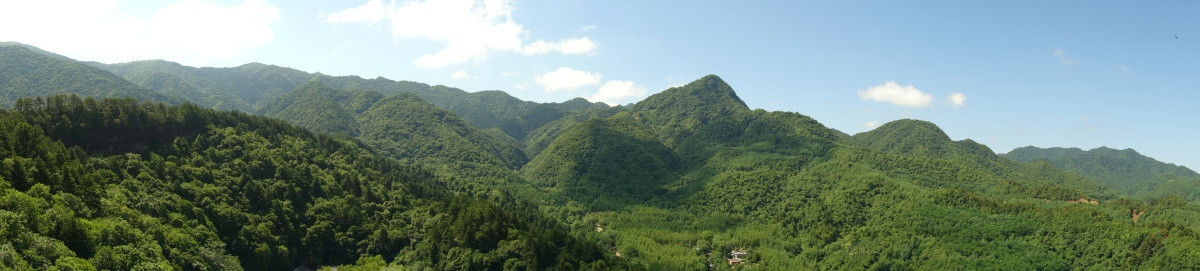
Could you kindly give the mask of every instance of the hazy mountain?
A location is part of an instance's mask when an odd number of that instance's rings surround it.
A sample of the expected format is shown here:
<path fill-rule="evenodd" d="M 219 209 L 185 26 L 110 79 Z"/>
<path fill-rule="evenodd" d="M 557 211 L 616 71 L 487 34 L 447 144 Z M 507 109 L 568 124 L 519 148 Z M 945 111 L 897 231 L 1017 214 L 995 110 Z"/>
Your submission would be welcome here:
<path fill-rule="evenodd" d="M 18 98 L 29 97 L 42 97 L 60 94 L 73 94 L 96 97 L 128 97 L 151 102 L 181 103 L 185 100 L 152 91 L 141 87 L 103 70 L 95 68 L 55 55 L 49 55 L 33 50 L 26 46 L 15 44 L 0 45 L 0 83 L 0 106 L 11 106 Z"/>
<path fill-rule="evenodd" d="M 1040 148 L 1029 146 L 1015 149 L 1003 156 L 1018 161 L 1045 161 L 1057 168 L 1078 173 L 1110 187 L 1124 195 L 1140 199 L 1151 199 L 1169 195 L 1179 196 L 1189 201 L 1200 202 L 1200 174 L 1183 166 L 1162 162 L 1143 155 L 1132 149 L 1120 150 L 1104 147 L 1085 151 L 1077 148 Z"/>
<path fill-rule="evenodd" d="M 309 73 L 289 68 L 255 63 L 229 68 L 195 68 L 160 60 L 148 60 L 108 65 L 96 64 L 144 87 L 160 92 L 186 97 L 191 101 L 206 107 L 254 112 L 260 110 L 274 99 L 281 96 L 311 80 L 316 80 L 334 89 L 375 91 L 388 96 L 403 93 L 412 93 L 437 106 L 453 112 L 480 129 L 497 128 L 514 139 L 521 140 L 531 131 L 571 113 L 594 107 L 607 107 L 601 103 L 591 103 L 581 99 L 558 103 L 539 103 L 522 101 L 501 91 L 484 91 L 472 93 L 444 86 L 435 86 L 409 81 L 395 81 L 384 78 L 366 79 L 356 76 L 331 76 L 318 73 Z"/>

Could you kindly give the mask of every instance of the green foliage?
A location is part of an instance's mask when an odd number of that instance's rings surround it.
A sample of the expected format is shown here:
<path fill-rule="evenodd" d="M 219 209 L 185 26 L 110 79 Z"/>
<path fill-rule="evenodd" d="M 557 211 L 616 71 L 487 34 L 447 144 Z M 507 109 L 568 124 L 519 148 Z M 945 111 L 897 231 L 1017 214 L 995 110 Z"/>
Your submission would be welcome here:
<path fill-rule="evenodd" d="M 40 53 L 21 45 L 0 45 L 0 83 L 0 107 L 10 107 L 18 98 L 49 96 L 59 94 L 71 94 L 98 97 L 128 97 L 146 101 L 176 103 L 183 103 L 182 99 L 148 90 L 103 70 L 91 67 L 71 60 Z"/>
<path fill-rule="evenodd" d="M 546 124 L 528 133 L 524 139 L 525 153 L 530 157 L 536 157 L 564 132 L 575 125 L 585 121 L 593 119 L 606 118 L 620 112 L 624 108 L 618 107 L 597 107 L 572 114 Z"/>
<path fill-rule="evenodd" d="M 574 126 L 562 134 L 540 155 L 528 164 L 523 170 L 528 178 L 537 185 L 554 188 L 563 191 L 568 197 L 585 202 L 592 202 L 599 208 L 611 208 L 615 204 L 640 202 L 664 193 L 662 185 L 671 180 L 680 166 L 680 161 L 673 151 L 657 141 L 640 123 L 624 114 L 613 118 L 589 120 Z"/>
<path fill-rule="evenodd" d="M 299 266 L 353 270 L 507 270 L 511 269 L 562 270 L 805 270 L 1146 269 L 1191 270 L 1200 267 L 1200 211 L 1188 193 L 1151 197 L 1115 192 L 1086 173 L 1065 171 L 1053 161 L 1017 162 L 999 157 L 986 146 L 970 140 L 952 141 L 936 124 L 903 119 L 851 137 L 798 113 L 752 110 L 716 75 L 658 93 L 633 106 L 609 107 L 581 100 L 544 104 L 521 101 L 496 90 L 472 93 L 453 88 L 380 78 L 334 77 L 255 63 L 233 68 L 191 68 L 161 60 L 110 65 L 96 64 L 150 89 L 186 98 L 199 105 L 168 106 L 127 99 L 97 99 L 66 96 L 19 100 L 0 115 L 0 269 L 91 270 L 172 269 L 196 270 L 287 269 Z M 1093 158 L 1080 165 L 1100 165 L 1105 176 L 1148 178 L 1155 188 L 1136 191 L 1188 190 L 1194 184 L 1172 180 L 1193 175 L 1125 153 L 1117 158 Z M 41 51 L 47 71 L 52 74 L 54 63 L 79 64 Z M 203 108 L 229 108 L 281 118 L 300 127 L 279 120 Z M 726 262 L 733 250 L 746 251 L 741 265 L 731 266 Z"/>
<path fill-rule="evenodd" d="M 318 75 L 312 74 L 293 69 L 257 63 L 252 63 L 230 68 L 198 68 L 185 66 L 163 60 L 149 60 L 98 66 L 146 88 L 163 93 L 176 93 L 203 107 L 251 112 L 257 107 L 296 88 Z"/>
<path fill-rule="evenodd" d="M 358 108 L 367 108 L 382 97 L 378 95 L 359 94 L 365 92 L 356 92 L 335 90 L 325 85 L 315 81 L 311 81 L 272 101 L 259 110 L 260 114 L 266 116 L 284 120 L 318 133 L 347 136 L 352 137 L 359 134 L 356 115 L 363 111 Z"/>
<path fill-rule="evenodd" d="M 518 168 L 528 160 L 522 151 L 515 145 L 493 137 L 467 124 L 451 112 L 435 107 L 412 94 L 400 94 L 380 100 L 363 113 L 359 119 L 360 139 L 379 148 L 383 152 L 393 157 L 408 159 L 435 160 L 447 163 L 458 161 L 511 168 Z"/>
<path fill-rule="evenodd" d="M 1119 150 L 1103 147 L 1085 151 L 1075 148 L 1053 148 L 1045 149 L 1030 146 L 1015 149 L 1003 156 L 1018 161 L 1044 161 L 1056 168 L 1076 173 L 1109 187 L 1125 196 L 1146 200 L 1172 195 L 1178 196 L 1195 203 L 1200 203 L 1200 174 L 1185 167 L 1158 161 L 1140 154 L 1131 149 Z"/>
<path fill-rule="evenodd" d="M 407 81 L 395 81 L 382 78 L 366 79 L 355 76 L 330 76 L 317 73 L 310 73 L 283 67 L 255 63 L 229 68 L 195 68 L 160 60 L 150 60 L 108 65 L 96 64 L 100 68 L 106 69 L 140 86 L 160 93 L 182 97 L 202 107 L 250 112 L 263 112 L 268 115 L 281 117 L 282 107 L 276 99 L 286 99 L 285 105 L 303 103 L 314 94 L 323 97 L 341 95 L 332 93 L 312 93 L 311 80 L 337 90 L 365 90 L 382 94 L 372 99 L 403 93 L 412 93 L 439 107 L 453 112 L 470 124 L 480 129 L 498 128 L 510 137 L 520 140 L 533 130 L 569 114 L 592 108 L 608 107 L 600 103 L 591 103 L 579 98 L 561 103 L 539 103 L 523 101 L 499 91 L 485 91 L 469 93 L 459 89 Z M 366 109 L 360 101 L 345 101 L 338 97 L 333 99 L 349 110 L 360 113 Z M 315 105 L 322 110 L 334 110 L 326 100 Z M 353 135 L 348 131 L 334 130 L 343 134 Z M 323 112 L 312 108 L 310 112 L 297 112 L 302 113 Z M 315 123 L 301 123 L 306 127 Z M 359 95 L 361 91 L 349 95 Z M 306 92 L 298 95 L 293 92 Z"/>
<path fill-rule="evenodd" d="M 184 106 L 169 107 L 158 104 L 137 104 L 129 100 L 72 101 L 79 99 L 59 96 L 46 99 L 54 106 L 23 100 L 17 103 L 32 105 L 13 111 L 0 111 L 0 138 L 0 151 L 7 156 L 0 180 L 0 262 L 6 267 L 22 269 L 62 268 L 124 270 L 157 269 L 274 269 L 354 263 L 364 256 L 378 256 L 397 265 L 443 269 L 474 268 L 491 269 L 513 264 L 541 269 L 605 260 L 597 248 L 568 234 L 557 223 L 541 216 L 535 207 L 499 196 L 494 202 L 454 195 L 437 185 L 434 175 L 377 155 L 363 144 L 317 135 L 272 119 Z M 114 140 L 117 145 L 146 146 L 133 153 L 91 156 L 79 146 Z M 73 134 L 82 127 L 107 127 L 103 133 Z M 105 116 L 104 111 L 123 112 L 112 119 L 85 116 Z"/>

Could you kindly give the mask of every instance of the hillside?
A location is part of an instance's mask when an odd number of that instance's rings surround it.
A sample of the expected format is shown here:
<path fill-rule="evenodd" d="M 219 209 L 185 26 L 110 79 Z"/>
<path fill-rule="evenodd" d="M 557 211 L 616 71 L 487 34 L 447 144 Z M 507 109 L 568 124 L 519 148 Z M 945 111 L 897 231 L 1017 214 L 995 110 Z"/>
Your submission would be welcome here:
<path fill-rule="evenodd" d="M 143 87 L 160 92 L 187 98 L 194 103 L 211 108 L 256 112 L 262 110 L 276 99 L 313 80 L 337 90 L 360 90 L 373 91 L 387 96 L 403 93 L 412 93 L 437 106 L 451 111 L 478 128 L 485 130 L 495 128 L 499 129 L 509 136 L 520 141 L 531 131 L 571 113 L 606 105 L 578 99 L 560 103 L 539 103 L 523 101 L 500 91 L 485 91 L 470 93 L 459 89 L 407 81 L 395 81 L 384 78 L 366 79 L 356 76 L 331 76 L 318 73 L 309 73 L 284 67 L 255 63 L 229 68 L 196 68 L 160 60 L 150 60 L 107 65 L 95 64 Z"/>
<path fill-rule="evenodd" d="M 568 197 L 578 201 L 589 203 L 597 209 L 612 208 L 622 204 L 637 203 L 660 196 L 665 192 L 663 185 L 671 181 L 679 169 L 680 161 L 676 154 L 660 142 L 643 127 L 626 115 L 605 119 L 592 119 L 571 127 L 549 145 L 545 151 L 524 167 L 523 171 L 530 181 L 537 185 L 553 188 L 563 192 Z"/>
<path fill-rule="evenodd" d="M 32 97 L 42 97 L 60 94 L 72 94 L 96 97 L 127 97 L 145 101 L 176 103 L 181 103 L 185 100 L 152 91 L 141 87 L 103 70 L 94 68 L 71 60 L 61 58 L 61 56 L 44 54 L 19 44 L 0 45 L 0 83 L 0 106 L 9 107 L 19 98 Z"/>
<path fill-rule="evenodd" d="M 461 269 L 493 269 L 523 267 L 538 269 L 582 268 L 591 264 L 608 265 L 597 247 L 567 234 L 562 227 L 542 217 L 533 207 L 501 199 L 495 202 L 453 195 L 436 185 L 431 174 L 374 154 L 365 145 L 318 135 L 273 119 L 197 108 L 193 106 L 168 107 L 160 104 L 138 104 L 129 100 L 86 100 L 57 96 L 48 103 L 27 102 L 33 106 L 16 111 L 0 110 L 0 152 L 5 156 L 0 172 L 0 228 L 0 269 L 105 269 L 109 270 L 176 269 L 264 270 L 354 263 L 373 260 L 402 262 L 410 268 Z M 96 141 L 111 142 L 111 133 L 124 140 L 121 145 L 152 146 L 141 151 L 104 155 L 77 148 Z M 73 134 L 82 127 L 108 127 L 108 134 Z M 59 138 L 75 138 L 67 145 Z"/>
<path fill-rule="evenodd" d="M 445 163 L 466 162 L 497 166 L 515 169 L 527 162 L 527 158 L 516 145 L 501 140 L 489 135 L 466 123 L 451 112 L 438 108 L 414 95 L 405 93 L 385 98 L 375 103 L 359 117 L 360 139 L 377 147 L 382 152 L 393 157 L 405 159 L 430 160 L 439 160 Z"/>
<path fill-rule="evenodd" d="M 1110 187 L 1126 196 L 1144 200 L 1153 199 L 1169 195 L 1179 196 L 1191 202 L 1200 203 L 1200 174 L 1185 167 L 1159 161 L 1141 154 L 1131 149 L 1120 150 L 1104 147 L 1085 151 L 1077 148 L 1040 148 L 1029 146 L 1015 149 L 1003 156 L 1018 161 L 1045 161 L 1057 168 L 1077 173 Z"/>
<path fill-rule="evenodd" d="M 998 156 L 989 147 L 969 139 L 955 140 L 933 122 L 902 119 L 850 137 L 800 113 L 751 109 L 725 81 L 714 74 L 652 95 L 630 106 L 599 106 L 579 99 L 558 103 L 529 103 L 497 91 L 467 92 L 453 88 L 379 78 L 333 77 L 262 64 L 230 68 L 195 68 L 151 61 L 122 66 L 148 75 L 150 63 L 167 72 L 145 78 L 175 77 L 191 86 L 187 100 L 221 92 L 241 100 L 262 116 L 213 110 L 199 103 L 174 106 L 133 100 L 59 96 L 21 101 L 0 115 L 0 180 L 0 222 L 0 268 L 49 269 L 53 266 L 107 269 L 289 269 L 298 266 L 378 269 L 383 266 L 437 270 L 574 269 L 659 270 L 962 270 L 995 269 L 1042 270 L 1086 269 L 1189 270 L 1200 266 L 1200 207 L 1178 196 L 1124 197 L 1112 188 L 1047 161 L 1016 161 Z M 739 266 L 726 263 L 731 250 L 747 251 Z M 39 68 L 53 77 L 55 65 Z"/>
<path fill-rule="evenodd" d="M 383 97 L 379 93 L 362 91 L 356 92 L 333 89 L 316 81 L 311 81 L 264 105 L 257 113 L 266 116 L 281 119 L 298 126 L 320 133 L 353 137 L 359 135 L 359 129 L 356 117 L 372 104 Z"/>

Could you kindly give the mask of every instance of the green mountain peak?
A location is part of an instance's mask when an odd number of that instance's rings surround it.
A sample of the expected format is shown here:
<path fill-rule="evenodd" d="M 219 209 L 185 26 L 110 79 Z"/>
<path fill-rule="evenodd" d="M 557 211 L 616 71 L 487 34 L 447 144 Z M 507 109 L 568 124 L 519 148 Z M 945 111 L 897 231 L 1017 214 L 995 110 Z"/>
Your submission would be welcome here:
<path fill-rule="evenodd" d="M 901 119 L 884 124 L 873 130 L 857 134 L 851 138 L 851 142 L 857 145 L 885 152 L 918 155 L 940 156 L 950 153 L 954 147 L 954 142 L 936 125 L 927 121 L 911 119 Z"/>
<path fill-rule="evenodd" d="M 708 75 L 682 86 L 671 88 L 647 98 L 633 106 L 637 110 L 660 110 L 673 108 L 678 110 L 703 111 L 714 113 L 727 113 L 734 111 L 749 110 L 748 106 L 737 96 L 732 87 L 719 77 L 715 75 Z"/>

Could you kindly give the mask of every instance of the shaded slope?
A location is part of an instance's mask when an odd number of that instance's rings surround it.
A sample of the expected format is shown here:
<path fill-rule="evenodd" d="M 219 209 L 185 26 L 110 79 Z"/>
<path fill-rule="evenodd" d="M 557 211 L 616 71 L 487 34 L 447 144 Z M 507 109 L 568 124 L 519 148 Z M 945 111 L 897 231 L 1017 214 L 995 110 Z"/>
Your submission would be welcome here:
<path fill-rule="evenodd" d="M 59 94 L 72 94 L 96 97 L 129 97 L 143 101 L 177 103 L 183 103 L 182 99 L 165 95 L 140 87 L 106 71 L 88 66 L 76 61 L 37 52 L 20 45 L 0 46 L 0 85 L 0 106 L 9 107 L 20 97 L 41 97 Z"/>
<path fill-rule="evenodd" d="M 548 123 L 528 133 L 524 140 L 524 151 L 530 157 L 536 157 L 556 139 L 573 126 L 582 122 L 593 119 L 607 118 L 623 110 L 619 107 L 598 107 L 574 113 L 554 121 Z"/>
<path fill-rule="evenodd" d="M 671 181 L 680 164 L 679 159 L 669 148 L 659 142 L 638 123 L 626 115 L 620 115 L 607 119 L 592 119 L 571 127 L 561 135 L 523 169 L 524 173 L 534 184 L 558 189 L 573 199 L 592 204 L 597 208 L 611 208 L 618 204 L 637 203 L 661 195 L 665 191 L 662 186 Z"/>
<path fill-rule="evenodd" d="M 344 135 L 353 137 L 358 135 L 357 109 L 366 108 L 382 97 L 376 93 L 374 95 L 349 91 L 336 90 L 318 82 L 312 81 L 266 104 L 258 113 L 266 116 L 281 119 L 319 133 Z"/>
<path fill-rule="evenodd" d="M 422 100 L 414 94 L 405 93 L 385 98 L 375 103 L 358 118 L 359 128 L 359 138 L 375 146 L 388 155 L 399 158 L 432 161 L 447 164 L 466 162 L 485 164 L 513 169 L 518 168 L 528 160 L 518 147 L 492 137 L 463 121 L 453 113 L 436 107 Z"/>

